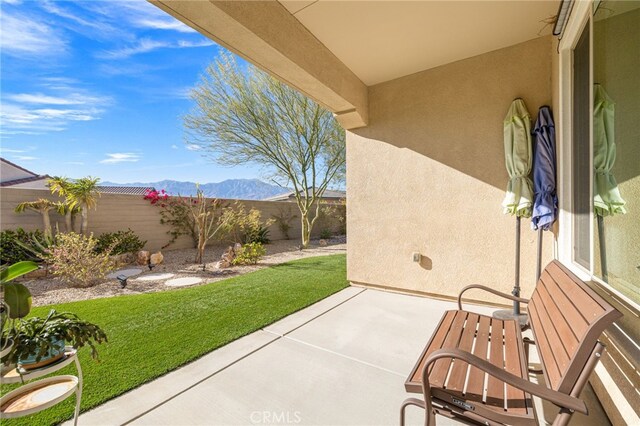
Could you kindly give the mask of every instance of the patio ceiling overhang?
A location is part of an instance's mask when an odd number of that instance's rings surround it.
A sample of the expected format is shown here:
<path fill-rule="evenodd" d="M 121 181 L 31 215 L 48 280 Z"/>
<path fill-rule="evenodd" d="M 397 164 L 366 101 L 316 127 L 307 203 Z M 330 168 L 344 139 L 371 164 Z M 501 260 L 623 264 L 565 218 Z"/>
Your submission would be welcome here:
<path fill-rule="evenodd" d="M 165 0 L 148 0 L 176 18 L 309 96 L 335 113 L 342 126 L 347 130 L 368 125 L 368 87 L 377 84 L 550 34 L 554 17 L 560 4 L 560 0 L 470 1 L 366 1 L 296 0 L 262 1 Z"/>

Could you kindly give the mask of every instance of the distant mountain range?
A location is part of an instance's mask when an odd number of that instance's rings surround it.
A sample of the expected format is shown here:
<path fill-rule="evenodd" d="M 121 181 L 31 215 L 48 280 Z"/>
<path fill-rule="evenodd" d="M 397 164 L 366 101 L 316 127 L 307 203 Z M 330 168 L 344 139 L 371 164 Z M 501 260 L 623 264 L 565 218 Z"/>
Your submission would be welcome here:
<path fill-rule="evenodd" d="M 259 200 L 289 192 L 290 189 L 266 183 L 257 179 L 230 179 L 217 183 L 212 183 L 200 184 L 200 188 L 206 197 L 233 199 Z M 193 182 L 185 182 L 170 180 L 164 180 L 156 182 L 144 182 L 124 183 L 102 182 L 99 185 L 108 186 L 118 186 L 123 187 L 134 186 L 153 187 L 158 190 L 164 190 L 171 195 L 178 195 L 188 196 L 196 194 L 196 184 Z"/>

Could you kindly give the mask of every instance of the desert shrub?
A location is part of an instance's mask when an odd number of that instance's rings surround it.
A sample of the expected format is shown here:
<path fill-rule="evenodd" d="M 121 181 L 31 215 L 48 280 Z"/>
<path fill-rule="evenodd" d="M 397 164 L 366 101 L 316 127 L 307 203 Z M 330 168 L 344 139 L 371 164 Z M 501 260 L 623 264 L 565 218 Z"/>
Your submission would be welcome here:
<path fill-rule="evenodd" d="M 247 211 L 243 203 L 236 202 L 234 205 L 226 208 L 223 214 L 222 220 L 225 224 L 225 234 L 230 242 L 243 244 L 256 242 L 267 245 L 270 241 L 268 237 L 269 232 L 268 228 L 275 220 L 269 219 L 262 223 L 260 211 L 254 208 Z"/>
<path fill-rule="evenodd" d="M 321 205 L 319 215 L 319 221 L 323 227 L 332 230 L 340 235 L 346 235 L 346 201 L 344 200 L 338 204 L 334 203 Z"/>
<path fill-rule="evenodd" d="M 236 254 L 236 256 L 231 263 L 234 265 L 240 265 L 257 264 L 260 259 L 266 254 L 266 249 L 262 243 L 256 242 L 244 244 Z"/>
<path fill-rule="evenodd" d="M 147 241 L 142 241 L 135 233 L 132 229 L 127 229 L 129 230 L 106 233 L 101 234 L 97 239 L 96 250 L 97 253 L 101 253 L 111 248 L 111 254 L 116 255 L 128 253 L 135 253 L 143 249 Z"/>
<path fill-rule="evenodd" d="M 74 287 L 89 287 L 102 281 L 113 268 L 115 263 L 110 259 L 111 247 L 100 253 L 96 253 L 97 239 L 92 234 L 87 236 L 71 232 L 72 233 L 60 233 L 55 236 L 55 243 L 46 258 L 54 275 L 58 277 L 64 282 Z"/>
<path fill-rule="evenodd" d="M 254 243 L 269 244 L 271 240 L 270 241 L 269 234 L 270 232 L 267 226 L 260 224 L 258 228 L 252 229 L 245 235 L 244 242 L 247 243 Z"/>
<path fill-rule="evenodd" d="M 293 214 L 290 206 L 287 208 L 280 208 L 277 215 L 272 215 L 278 226 L 278 227 L 286 239 L 290 239 L 289 232 L 291 228 L 291 221 L 299 216 Z"/>
<path fill-rule="evenodd" d="M 0 233 L 0 264 L 11 264 L 26 260 L 35 261 L 43 261 L 36 244 L 42 245 L 46 244 L 43 232 L 39 230 L 31 231 L 26 231 L 20 227 L 15 230 L 5 230 Z"/>
<path fill-rule="evenodd" d="M 322 239 L 327 239 L 331 238 L 332 234 L 331 230 L 326 228 L 325 228 L 321 230 L 319 236 Z"/>

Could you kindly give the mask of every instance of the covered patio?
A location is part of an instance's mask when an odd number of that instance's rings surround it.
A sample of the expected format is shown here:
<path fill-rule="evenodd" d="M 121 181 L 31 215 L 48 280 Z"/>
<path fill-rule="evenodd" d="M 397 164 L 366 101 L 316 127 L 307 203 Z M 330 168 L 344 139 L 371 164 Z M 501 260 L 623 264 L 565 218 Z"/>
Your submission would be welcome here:
<path fill-rule="evenodd" d="M 128 424 L 152 425 L 225 424 L 386 425 L 397 424 L 400 404 L 406 397 L 404 382 L 444 311 L 457 308 L 453 302 L 353 286 L 260 330 L 221 348 L 186 366 L 138 388 L 80 416 L 79 423 L 83 425 Z M 572 424 L 587 425 L 605 425 L 610 423 L 588 386 L 583 395 L 591 416 L 574 415 Z M 408 424 L 422 424 L 425 416 L 420 409 L 409 410 Z M 534 399 L 538 413 L 549 413 L 551 420 L 558 408 L 542 406 L 539 400 Z M 464 305 L 470 310 L 489 315 L 495 308 L 478 305 Z M 460 424 L 442 417 L 437 417 L 438 424 Z"/>

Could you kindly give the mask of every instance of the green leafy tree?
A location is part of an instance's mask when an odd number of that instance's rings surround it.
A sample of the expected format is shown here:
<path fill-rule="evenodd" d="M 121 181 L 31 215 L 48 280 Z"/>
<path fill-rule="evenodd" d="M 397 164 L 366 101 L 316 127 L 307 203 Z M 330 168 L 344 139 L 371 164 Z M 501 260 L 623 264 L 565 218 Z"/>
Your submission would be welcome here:
<path fill-rule="evenodd" d="M 98 191 L 98 184 L 100 179 L 89 176 L 73 181 L 72 180 L 64 192 L 68 195 L 64 195 L 72 208 L 75 207 L 79 207 L 82 219 L 80 230 L 81 233 L 87 235 L 88 233 L 88 210 L 97 208 L 97 200 L 100 195 Z"/>
<path fill-rule="evenodd" d="M 57 210 L 58 206 L 59 207 L 57 203 L 47 199 L 42 198 L 37 200 L 28 202 L 23 202 L 19 204 L 15 207 L 15 213 L 21 213 L 25 211 L 33 211 L 41 214 L 43 222 L 45 236 L 50 238 L 52 235 L 52 230 L 49 212 L 52 210 Z"/>
<path fill-rule="evenodd" d="M 257 68 L 250 66 L 245 70 L 240 69 L 232 55 L 227 52 L 209 66 L 191 95 L 195 105 L 193 111 L 184 117 L 184 124 L 187 130 L 187 143 L 198 146 L 204 151 L 214 153 L 217 161 L 224 165 L 236 165 L 252 163 L 262 166 L 270 173 L 273 180 L 284 187 L 293 187 L 300 214 L 302 229 L 302 246 L 307 248 L 314 224 L 319 215 L 319 201 L 329 184 L 337 184 L 343 181 L 345 170 L 345 150 L 344 131 L 338 124 L 331 113 L 313 101 Z"/>
<path fill-rule="evenodd" d="M 69 178 L 56 176 L 49 179 L 48 184 L 49 188 L 53 194 L 57 194 L 65 199 L 64 201 L 59 203 L 56 209 L 60 215 L 65 216 L 65 226 L 66 232 L 73 232 L 73 219 L 80 211 L 80 206 L 74 204 L 70 196 L 73 183 Z"/>

